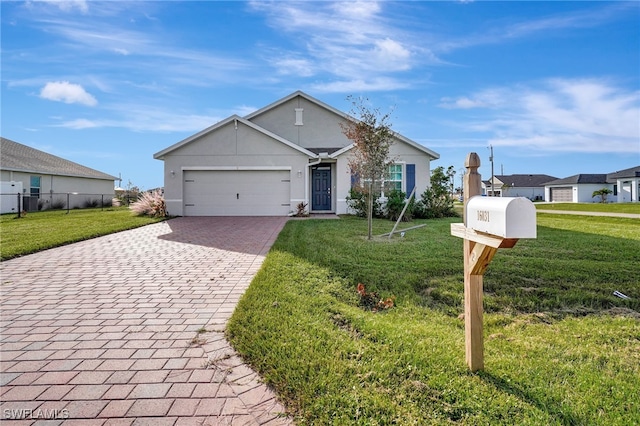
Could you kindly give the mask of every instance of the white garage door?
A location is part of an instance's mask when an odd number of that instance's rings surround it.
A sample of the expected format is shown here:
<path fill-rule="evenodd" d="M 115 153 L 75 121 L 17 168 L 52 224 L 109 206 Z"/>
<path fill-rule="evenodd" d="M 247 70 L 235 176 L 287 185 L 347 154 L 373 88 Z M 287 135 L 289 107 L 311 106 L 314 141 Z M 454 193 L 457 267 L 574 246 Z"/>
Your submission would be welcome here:
<path fill-rule="evenodd" d="M 263 171 L 246 170 L 240 171 L 214 171 L 184 171 L 184 216 L 285 216 L 291 211 L 290 202 L 290 171 L 275 170 Z"/>
<path fill-rule="evenodd" d="M 552 202 L 573 202 L 573 195 L 572 187 L 558 187 L 556 188 L 550 188 L 550 197 Z"/>

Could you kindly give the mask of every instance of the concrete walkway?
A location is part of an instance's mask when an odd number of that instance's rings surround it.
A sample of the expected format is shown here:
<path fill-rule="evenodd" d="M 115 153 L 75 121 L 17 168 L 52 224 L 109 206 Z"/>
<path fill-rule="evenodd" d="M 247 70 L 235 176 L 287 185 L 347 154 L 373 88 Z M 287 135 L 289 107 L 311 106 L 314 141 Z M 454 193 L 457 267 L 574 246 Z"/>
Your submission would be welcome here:
<path fill-rule="evenodd" d="M 287 425 L 293 422 L 282 415 L 284 409 L 254 371 L 244 364 L 224 338 L 223 330 L 241 295 L 245 291 L 287 218 L 179 218 L 14 259 L 1 263 L 0 384 L 0 418 L 8 424 L 93 425 Z"/>
<path fill-rule="evenodd" d="M 537 209 L 537 213 L 558 214 L 576 215 L 597 216 L 616 217 L 629 218 L 635 218 L 640 219 L 640 214 L 625 213 L 605 212 L 580 211 L 558 210 L 553 210 Z"/>

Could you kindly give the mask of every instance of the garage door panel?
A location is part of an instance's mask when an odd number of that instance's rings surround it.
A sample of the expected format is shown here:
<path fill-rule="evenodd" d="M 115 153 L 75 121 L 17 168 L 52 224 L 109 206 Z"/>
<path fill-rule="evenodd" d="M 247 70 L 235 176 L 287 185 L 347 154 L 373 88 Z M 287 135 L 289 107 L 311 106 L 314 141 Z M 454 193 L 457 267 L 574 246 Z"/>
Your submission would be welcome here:
<path fill-rule="evenodd" d="M 282 216 L 288 214 L 290 210 L 290 171 L 257 171 L 185 171 L 184 188 L 184 216 Z"/>
<path fill-rule="evenodd" d="M 573 187 L 558 187 L 556 188 L 550 188 L 550 197 L 552 202 L 573 202 Z"/>

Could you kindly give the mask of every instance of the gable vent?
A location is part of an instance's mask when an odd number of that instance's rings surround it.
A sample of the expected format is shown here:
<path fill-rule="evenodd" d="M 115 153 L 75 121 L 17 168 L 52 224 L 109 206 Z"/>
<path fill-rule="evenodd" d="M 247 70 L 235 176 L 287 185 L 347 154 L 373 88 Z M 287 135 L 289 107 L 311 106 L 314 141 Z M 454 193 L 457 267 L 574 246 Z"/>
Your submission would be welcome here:
<path fill-rule="evenodd" d="M 303 124 L 303 108 L 295 108 L 295 125 L 298 126 L 302 126 Z"/>

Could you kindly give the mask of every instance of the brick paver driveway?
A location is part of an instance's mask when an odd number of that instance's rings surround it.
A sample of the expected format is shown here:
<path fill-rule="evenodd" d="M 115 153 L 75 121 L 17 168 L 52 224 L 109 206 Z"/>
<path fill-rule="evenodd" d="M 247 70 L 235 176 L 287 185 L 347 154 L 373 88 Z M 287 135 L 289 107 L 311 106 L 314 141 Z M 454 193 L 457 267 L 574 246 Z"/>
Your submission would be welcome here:
<path fill-rule="evenodd" d="M 290 420 L 281 416 L 284 409 L 252 370 L 245 365 L 224 339 L 223 330 L 238 300 L 259 268 L 265 255 L 287 218 L 179 218 L 2 262 L 1 293 L 2 319 L 1 323 L 0 418 L 13 424 L 162 425 L 291 424 Z"/>

